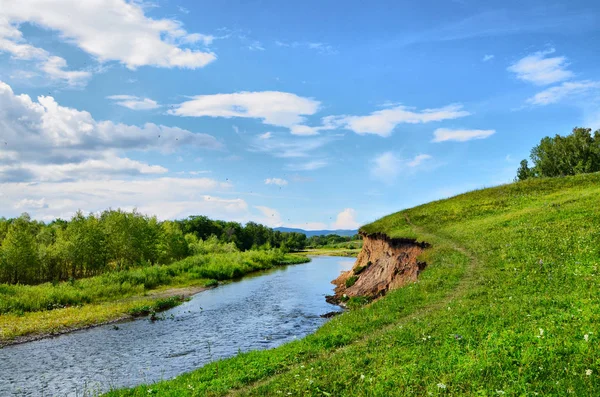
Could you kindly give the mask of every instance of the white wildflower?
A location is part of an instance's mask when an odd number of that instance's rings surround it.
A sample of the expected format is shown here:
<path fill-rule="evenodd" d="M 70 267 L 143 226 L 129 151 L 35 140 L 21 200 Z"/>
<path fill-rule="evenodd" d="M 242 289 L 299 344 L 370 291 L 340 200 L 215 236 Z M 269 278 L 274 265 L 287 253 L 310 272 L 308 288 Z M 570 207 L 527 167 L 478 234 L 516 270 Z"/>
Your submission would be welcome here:
<path fill-rule="evenodd" d="M 586 369 L 585 373 L 587 377 L 588 376 L 591 376 L 592 374 L 592 370 L 590 369 Z"/>
<path fill-rule="evenodd" d="M 500 395 L 504 395 L 506 393 L 502 390 L 496 390 L 496 393 Z"/>
<path fill-rule="evenodd" d="M 587 343 L 589 339 L 589 334 L 585 334 L 584 337 L 584 339 Z"/>
<path fill-rule="evenodd" d="M 364 380 L 365 379 L 365 375 L 363 374 L 361 374 L 360 377 L 361 380 Z"/>
<path fill-rule="evenodd" d="M 545 335 L 544 334 L 544 330 L 541 328 L 539 328 L 540 337 L 541 336 Z"/>
<path fill-rule="evenodd" d="M 443 383 L 438 383 L 437 386 L 440 389 L 446 389 L 446 385 Z"/>

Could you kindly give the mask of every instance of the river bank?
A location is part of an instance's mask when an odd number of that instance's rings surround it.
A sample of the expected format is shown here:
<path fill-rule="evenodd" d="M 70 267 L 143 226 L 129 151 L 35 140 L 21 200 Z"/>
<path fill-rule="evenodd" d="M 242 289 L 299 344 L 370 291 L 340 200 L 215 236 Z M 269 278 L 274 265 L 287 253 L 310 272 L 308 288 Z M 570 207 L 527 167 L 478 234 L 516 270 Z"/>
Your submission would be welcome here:
<path fill-rule="evenodd" d="M 95 395 L 115 388 L 128 387 L 169 379 L 220 359 L 272 348 L 305 337 L 330 321 L 321 315 L 342 309 L 325 302 L 324 295 L 332 293 L 333 287 L 330 281 L 354 263 L 352 259 L 333 257 L 315 257 L 312 261 L 301 266 L 280 266 L 226 283 L 193 296 L 182 304 L 160 314 L 160 321 L 143 319 L 102 326 L 23 344 L 0 348 L 0 395 L 55 395 L 68 396 Z"/>
<path fill-rule="evenodd" d="M 48 283 L 36 286 L 16 286 L 2 285 L 0 291 L 1 306 L 0 311 L 0 347 L 36 340 L 105 324 L 129 320 L 139 316 L 168 309 L 184 299 L 224 281 L 235 279 L 256 271 L 269 269 L 281 265 L 303 263 L 311 260 L 303 255 L 284 254 L 274 251 L 250 251 L 242 253 L 206 255 L 188 258 L 170 265 L 135 269 L 54 285 Z"/>

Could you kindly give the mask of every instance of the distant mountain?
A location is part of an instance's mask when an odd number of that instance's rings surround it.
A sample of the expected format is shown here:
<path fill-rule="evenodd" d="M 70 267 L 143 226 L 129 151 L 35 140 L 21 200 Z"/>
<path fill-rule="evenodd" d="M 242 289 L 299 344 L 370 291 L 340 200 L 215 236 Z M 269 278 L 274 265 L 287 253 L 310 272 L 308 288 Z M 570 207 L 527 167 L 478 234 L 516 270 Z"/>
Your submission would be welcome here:
<path fill-rule="evenodd" d="M 306 230 L 294 228 L 278 227 L 273 229 L 282 232 L 296 232 L 305 234 L 308 237 L 314 236 L 323 235 L 335 234 L 341 236 L 352 236 L 358 233 L 358 230 Z"/>

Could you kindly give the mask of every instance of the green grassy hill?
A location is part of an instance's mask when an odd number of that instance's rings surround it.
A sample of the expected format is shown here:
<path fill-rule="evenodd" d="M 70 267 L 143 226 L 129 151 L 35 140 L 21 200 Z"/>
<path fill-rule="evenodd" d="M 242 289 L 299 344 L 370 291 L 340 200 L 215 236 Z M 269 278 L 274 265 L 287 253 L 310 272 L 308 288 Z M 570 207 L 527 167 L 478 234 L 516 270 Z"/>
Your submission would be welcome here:
<path fill-rule="evenodd" d="M 429 264 L 417 283 L 392 292 L 377 302 L 335 318 L 313 335 L 274 350 L 248 353 L 210 365 L 167 382 L 113 393 L 117 395 L 252 395 L 379 396 L 402 395 L 542 396 L 553 395 L 600 396 L 600 290 L 598 281 L 600 261 L 600 173 L 556 179 L 540 179 L 476 191 L 393 214 L 361 228 L 367 233 L 382 232 L 392 237 L 411 237 L 432 244 L 422 257 Z"/>

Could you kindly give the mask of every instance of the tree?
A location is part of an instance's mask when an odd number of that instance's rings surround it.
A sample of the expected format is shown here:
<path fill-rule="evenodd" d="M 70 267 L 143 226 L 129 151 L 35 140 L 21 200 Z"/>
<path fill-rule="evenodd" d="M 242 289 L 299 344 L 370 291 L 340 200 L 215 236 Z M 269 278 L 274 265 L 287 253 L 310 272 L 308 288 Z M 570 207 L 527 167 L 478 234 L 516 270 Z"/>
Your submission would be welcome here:
<path fill-rule="evenodd" d="M 2 256 L 0 268 L 0 281 L 11 283 L 34 283 L 41 279 L 38 266 L 37 247 L 31 225 L 31 221 L 29 215 L 25 213 L 13 221 L 9 227 L 5 238 L 2 245 Z"/>
<path fill-rule="evenodd" d="M 591 129 L 587 128 L 574 128 L 570 135 L 564 136 L 556 135 L 554 138 L 548 137 L 543 138 L 538 145 L 532 148 L 530 158 L 534 166 L 529 168 L 528 162 L 523 159 L 517 172 L 516 180 L 522 180 L 534 177 L 551 177 L 573 175 L 600 171 L 600 130 L 596 131 L 592 136 Z"/>

